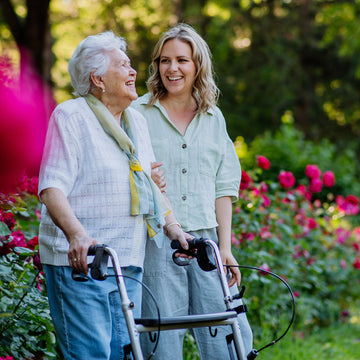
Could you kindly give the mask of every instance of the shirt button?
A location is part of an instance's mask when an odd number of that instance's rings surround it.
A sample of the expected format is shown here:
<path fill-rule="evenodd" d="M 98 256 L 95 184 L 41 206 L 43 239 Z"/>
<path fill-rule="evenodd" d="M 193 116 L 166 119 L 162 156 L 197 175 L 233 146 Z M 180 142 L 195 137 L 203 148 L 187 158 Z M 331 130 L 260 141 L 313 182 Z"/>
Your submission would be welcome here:
<path fill-rule="evenodd" d="M 183 194 L 182 199 L 184 202 L 187 198 L 187 196 L 185 195 L 184 196 Z"/>
<path fill-rule="evenodd" d="M 182 171 L 183 174 L 186 174 L 187 173 L 187 169 L 183 168 Z"/>
<path fill-rule="evenodd" d="M 187 145 L 186 144 L 182 144 L 182 148 L 185 149 L 187 148 Z"/>

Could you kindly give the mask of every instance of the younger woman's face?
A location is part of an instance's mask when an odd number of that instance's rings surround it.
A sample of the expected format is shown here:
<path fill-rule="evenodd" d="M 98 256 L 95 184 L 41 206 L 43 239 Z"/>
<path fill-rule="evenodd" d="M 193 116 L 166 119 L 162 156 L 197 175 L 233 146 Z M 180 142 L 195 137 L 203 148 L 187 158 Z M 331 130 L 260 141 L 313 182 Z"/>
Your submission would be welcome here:
<path fill-rule="evenodd" d="M 192 57 L 192 51 L 191 46 L 187 43 L 175 38 L 167 41 L 163 46 L 160 56 L 159 69 L 162 82 L 169 95 L 191 95 L 196 73 L 196 67 Z"/>

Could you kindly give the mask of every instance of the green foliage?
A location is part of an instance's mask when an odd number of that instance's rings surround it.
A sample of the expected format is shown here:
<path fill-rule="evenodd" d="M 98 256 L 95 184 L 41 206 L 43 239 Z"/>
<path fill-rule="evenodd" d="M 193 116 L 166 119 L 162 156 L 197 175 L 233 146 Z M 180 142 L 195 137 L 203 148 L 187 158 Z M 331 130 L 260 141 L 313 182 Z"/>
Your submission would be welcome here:
<path fill-rule="evenodd" d="M 299 182 L 307 180 L 303 169 L 309 164 L 317 164 L 323 172 L 328 170 L 333 171 L 336 175 L 336 182 L 332 191 L 337 194 L 347 195 L 353 193 L 360 197 L 360 185 L 357 180 L 360 175 L 360 167 L 358 163 L 355 144 L 350 144 L 340 152 L 333 143 L 331 143 L 326 138 L 317 143 L 306 139 L 304 133 L 296 129 L 293 124 L 283 123 L 277 131 L 272 132 L 268 131 L 261 135 L 258 135 L 251 143 L 247 152 L 243 156 L 241 160 L 243 170 L 252 169 L 256 163 L 256 155 L 263 155 L 271 160 L 271 168 L 265 172 L 260 169 L 262 180 L 275 179 L 281 170 L 291 171 Z M 321 199 L 326 198 L 326 193 L 325 191 L 316 195 Z M 292 116 L 287 113 L 283 116 Z"/>
<path fill-rule="evenodd" d="M 1 195 L 0 208 L 0 331 L 0 356 L 10 355 L 17 359 L 32 359 L 44 357 L 49 358 L 58 358 L 56 348 L 56 342 L 54 330 L 50 316 L 44 281 L 44 277 L 39 260 L 37 235 L 39 222 L 38 218 L 39 210 L 39 202 L 37 197 L 34 193 L 34 189 L 27 188 L 28 178 L 23 178 L 22 190 L 18 194 L 9 196 Z"/>
<path fill-rule="evenodd" d="M 185 335 L 184 341 L 183 356 L 183 360 L 199 360 L 200 358 L 194 337 L 188 332 Z"/>

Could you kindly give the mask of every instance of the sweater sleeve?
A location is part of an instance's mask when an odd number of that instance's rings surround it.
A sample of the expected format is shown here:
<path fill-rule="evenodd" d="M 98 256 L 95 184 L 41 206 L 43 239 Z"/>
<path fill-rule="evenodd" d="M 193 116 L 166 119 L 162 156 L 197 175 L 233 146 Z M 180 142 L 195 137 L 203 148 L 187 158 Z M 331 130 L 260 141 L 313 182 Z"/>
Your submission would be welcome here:
<path fill-rule="evenodd" d="M 49 124 L 42 163 L 41 165 L 39 179 L 39 193 L 44 189 L 51 187 L 59 188 L 67 197 L 71 191 L 74 183 L 78 174 L 78 168 L 80 152 L 76 140 L 76 133 L 71 125 L 71 121 L 76 121 L 76 119 L 69 119 L 66 112 L 58 107 L 53 113 L 50 119 Z"/>

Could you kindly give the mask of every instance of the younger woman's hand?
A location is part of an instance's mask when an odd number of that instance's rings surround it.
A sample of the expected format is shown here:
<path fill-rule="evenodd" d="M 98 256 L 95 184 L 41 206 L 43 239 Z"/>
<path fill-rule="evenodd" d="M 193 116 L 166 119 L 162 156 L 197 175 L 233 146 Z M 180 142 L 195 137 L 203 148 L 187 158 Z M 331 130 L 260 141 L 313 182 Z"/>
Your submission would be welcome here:
<path fill-rule="evenodd" d="M 165 193 L 167 188 L 167 184 L 165 179 L 165 175 L 164 172 L 160 167 L 164 163 L 160 162 L 152 162 L 151 165 L 151 177 L 152 179 L 159 188 L 161 192 Z"/>

